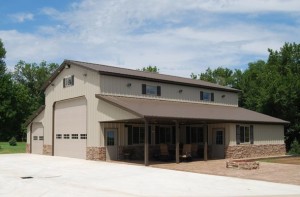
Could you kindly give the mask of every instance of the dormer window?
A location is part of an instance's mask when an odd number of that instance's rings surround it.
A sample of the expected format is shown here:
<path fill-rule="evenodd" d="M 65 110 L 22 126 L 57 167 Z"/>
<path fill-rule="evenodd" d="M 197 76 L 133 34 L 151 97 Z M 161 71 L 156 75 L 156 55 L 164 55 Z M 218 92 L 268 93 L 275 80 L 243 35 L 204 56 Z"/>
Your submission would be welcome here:
<path fill-rule="evenodd" d="M 201 91 L 200 92 L 200 100 L 205 101 L 212 101 L 213 103 L 214 99 L 214 93 L 207 92 Z"/>
<path fill-rule="evenodd" d="M 155 96 L 161 96 L 161 87 L 159 86 L 154 86 L 150 85 L 142 84 L 142 94 L 150 95 Z"/>
<path fill-rule="evenodd" d="M 72 76 L 65 77 L 63 80 L 63 87 L 66 88 L 64 87 L 69 87 L 74 85 L 74 75 L 70 75 Z"/>

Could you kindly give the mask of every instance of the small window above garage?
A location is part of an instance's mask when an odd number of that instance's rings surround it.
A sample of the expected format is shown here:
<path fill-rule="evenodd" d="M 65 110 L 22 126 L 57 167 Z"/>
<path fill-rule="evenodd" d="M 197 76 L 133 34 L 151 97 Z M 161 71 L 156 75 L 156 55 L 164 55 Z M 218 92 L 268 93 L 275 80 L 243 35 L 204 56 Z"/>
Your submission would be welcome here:
<path fill-rule="evenodd" d="M 74 75 L 70 75 L 72 76 L 68 76 L 63 79 L 63 86 L 64 88 L 69 87 L 74 85 Z"/>

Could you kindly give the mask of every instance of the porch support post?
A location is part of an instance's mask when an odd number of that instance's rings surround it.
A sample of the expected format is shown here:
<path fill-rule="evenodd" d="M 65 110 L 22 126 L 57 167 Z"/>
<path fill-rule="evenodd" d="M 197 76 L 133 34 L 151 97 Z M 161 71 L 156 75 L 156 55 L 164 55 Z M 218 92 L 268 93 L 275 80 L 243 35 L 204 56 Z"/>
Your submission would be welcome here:
<path fill-rule="evenodd" d="M 179 131 L 180 127 L 179 129 L 179 125 L 178 121 L 175 121 L 176 129 L 176 163 L 178 164 L 180 162 L 179 159 L 179 138 L 180 132 Z"/>
<path fill-rule="evenodd" d="M 207 159 L 208 157 L 208 126 L 207 124 L 205 129 L 206 131 L 204 133 L 204 161 L 205 161 L 209 160 Z"/>
<path fill-rule="evenodd" d="M 149 132 L 148 122 L 145 118 L 144 122 L 145 122 L 144 126 L 145 124 L 145 128 L 144 131 L 145 129 L 144 144 L 144 162 L 145 166 L 148 166 L 149 164 L 149 140 L 148 142 L 149 138 L 148 140 Z"/>

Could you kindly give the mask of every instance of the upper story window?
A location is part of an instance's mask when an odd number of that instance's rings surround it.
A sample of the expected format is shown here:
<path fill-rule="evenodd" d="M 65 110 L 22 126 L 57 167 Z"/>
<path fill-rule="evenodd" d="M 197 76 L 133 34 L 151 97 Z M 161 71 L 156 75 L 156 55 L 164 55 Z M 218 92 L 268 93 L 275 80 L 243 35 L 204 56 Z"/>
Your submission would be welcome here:
<path fill-rule="evenodd" d="M 212 101 L 213 103 L 214 99 L 214 93 L 207 92 L 201 91 L 200 92 L 200 100 L 205 101 Z"/>
<path fill-rule="evenodd" d="M 74 75 L 70 75 L 72 76 L 68 76 L 63 79 L 63 87 L 66 88 L 64 87 L 69 87 L 74 85 Z"/>
<path fill-rule="evenodd" d="M 159 86 L 154 86 L 143 84 L 142 85 L 142 94 L 157 96 L 161 96 L 161 87 Z"/>
<path fill-rule="evenodd" d="M 249 143 L 253 144 L 254 140 L 253 129 L 253 125 L 236 125 L 236 140 L 237 144 L 245 144 Z"/>

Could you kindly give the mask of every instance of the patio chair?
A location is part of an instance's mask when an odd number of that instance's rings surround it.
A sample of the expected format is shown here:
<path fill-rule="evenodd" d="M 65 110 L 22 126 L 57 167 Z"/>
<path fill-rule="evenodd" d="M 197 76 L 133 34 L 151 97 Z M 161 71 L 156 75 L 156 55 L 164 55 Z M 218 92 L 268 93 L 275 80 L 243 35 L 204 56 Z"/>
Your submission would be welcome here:
<path fill-rule="evenodd" d="M 192 159 L 191 148 L 191 144 L 184 144 L 183 147 L 182 154 L 180 156 L 180 160 L 183 161 L 191 161 Z"/>
<path fill-rule="evenodd" d="M 168 145 L 166 144 L 160 144 L 160 160 L 164 160 L 165 161 L 170 159 L 170 153 L 169 155 Z"/>

